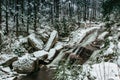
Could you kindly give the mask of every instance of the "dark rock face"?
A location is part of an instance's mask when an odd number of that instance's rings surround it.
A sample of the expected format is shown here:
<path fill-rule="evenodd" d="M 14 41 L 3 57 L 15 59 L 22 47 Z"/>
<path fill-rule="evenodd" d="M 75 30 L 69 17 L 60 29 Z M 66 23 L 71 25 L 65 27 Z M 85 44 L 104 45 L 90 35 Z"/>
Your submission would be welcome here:
<path fill-rule="evenodd" d="M 32 74 L 26 76 L 22 76 L 18 77 L 18 79 L 16 80 L 53 80 L 54 74 L 54 70 L 47 68 L 44 66 L 44 67 L 39 70 L 40 71 L 35 72 Z"/>

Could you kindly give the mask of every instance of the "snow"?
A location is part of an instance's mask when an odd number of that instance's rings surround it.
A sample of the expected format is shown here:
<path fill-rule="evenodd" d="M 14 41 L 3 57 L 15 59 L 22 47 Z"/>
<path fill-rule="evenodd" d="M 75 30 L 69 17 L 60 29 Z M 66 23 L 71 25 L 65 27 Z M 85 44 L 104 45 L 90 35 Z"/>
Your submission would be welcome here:
<path fill-rule="evenodd" d="M 17 58 L 17 56 L 12 54 L 4 54 L 0 55 L 0 65 L 4 65 L 2 64 L 6 65 L 11 64 L 11 62 L 15 61 Z"/>
<path fill-rule="evenodd" d="M 94 80 L 110 80 L 111 79 L 116 80 L 120 80 L 119 75 L 119 69 L 117 65 L 118 64 L 106 62 L 101 62 L 103 63 L 97 64 L 92 65 L 92 69 L 90 73 L 92 73 L 90 74 L 96 77 L 96 79 Z"/>
<path fill-rule="evenodd" d="M 104 40 L 104 37 L 108 34 L 110 33 L 106 31 L 102 33 L 98 36 L 98 39 Z"/>
<path fill-rule="evenodd" d="M 80 43 L 84 36 L 89 32 L 100 28 L 98 27 L 90 27 L 92 28 L 83 29 L 81 28 L 71 33 L 71 39 L 69 43 L 71 44 Z"/>
<path fill-rule="evenodd" d="M 110 42 L 109 48 L 104 52 L 104 55 L 108 55 L 113 53 L 114 51 L 115 44 L 114 46 L 113 42 Z"/>
<path fill-rule="evenodd" d="M 63 51 L 62 50 L 54 60 L 53 60 L 51 64 L 47 65 L 47 67 L 56 66 L 57 66 L 59 62 L 62 58 L 64 55 Z"/>
<path fill-rule="evenodd" d="M 56 52 L 57 51 L 53 48 L 52 50 L 51 48 L 48 54 L 48 59 L 51 60 L 55 54 Z"/>
<path fill-rule="evenodd" d="M 63 48 L 63 43 L 62 42 L 58 42 L 56 43 L 54 48 L 57 50 L 59 50 Z"/>
<path fill-rule="evenodd" d="M 97 31 L 94 32 L 87 37 L 86 37 L 82 43 L 84 43 L 81 45 L 85 46 L 90 43 L 94 41 L 96 39 L 97 35 Z"/>
<path fill-rule="evenodd" d="M 118 47 L 120 50 L 120 42 L 118 42 Z"/>

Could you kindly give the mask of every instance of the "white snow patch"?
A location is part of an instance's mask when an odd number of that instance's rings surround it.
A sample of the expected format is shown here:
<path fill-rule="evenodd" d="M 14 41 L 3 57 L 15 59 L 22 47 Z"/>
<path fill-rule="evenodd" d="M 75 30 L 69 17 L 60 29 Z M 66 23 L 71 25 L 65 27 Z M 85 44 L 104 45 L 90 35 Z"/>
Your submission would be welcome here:
<path fill-rule="evenodd" d="M 51 59 L 52 59 L 56 52 L 57 51 L 53 48 L 54 49 L 50 49 L 48 56 L 49 61 Z"/>
<path fill-rule="evenodd" d="M 104 32 L 98 36 L 98 39 L 104 40 L 104 38 L 109 32 L 106 31 Z"/>
<path fill-rule="evenodd" d="M 109 47 L 104 53 L 104 55 L 108 55 L 113 53 L 114 51 L 115 44 L 114 46 L 113 42 L 110 42 L 110 46 Z"/>
<path fill-rule="evenodd" d="M 117 65 L 117 64 L 107 62 L 103 62 L 99 64 L 96 64 L 92 65 L 92 69 L 90 73 L 97 78 L 94 80 L 111 80 L 109 79 L 116 80 L 120 80 L 119 75 L 119 71 L 118 73 L 119 69 Z"/>

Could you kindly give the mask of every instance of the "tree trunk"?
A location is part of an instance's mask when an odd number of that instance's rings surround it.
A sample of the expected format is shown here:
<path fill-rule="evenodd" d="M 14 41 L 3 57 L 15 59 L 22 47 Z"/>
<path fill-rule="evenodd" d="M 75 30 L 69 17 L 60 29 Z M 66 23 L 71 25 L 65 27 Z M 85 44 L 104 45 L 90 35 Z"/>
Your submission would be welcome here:
<path fill-rule="evenodd" d="M 29 26 L 30 20 L 29 22 L 30 16 L 30 0 L 28 0 L 28 2 L 27 6 L 28 4 L 27 9 L 27 32 L 29 35 Z"/>
<path fill-rule="evenodd" d="M 2 5 L 2 0 L 0 0 L 0 31 L 2 28 L 1 24 L 2 22 L 2 7 L 1 9 Z"/>
<path fill-rule="evenodd" d="M 37 24 L 36 26 L 37 20 L 37 2 L 38 1 L 34 0 L 34 30 L 36 33 Z"/>
<path fill-rule="evenodd" d="M 16 3 L 16 13 L 17 11 L 16 16 L 16 34 L 17 38 L 19 34 L 18 34 L 19 22 L 18 18 L 19 14 L 18 15 L 19 8 L 18 4 L 19 6 L 19 0 L 17 0 Z"/>
<path fill-rule="evenodd" d="M 8 0 L 6 0 L 6 33 L 7 35 L 9 31 L 8 30 Z"/>

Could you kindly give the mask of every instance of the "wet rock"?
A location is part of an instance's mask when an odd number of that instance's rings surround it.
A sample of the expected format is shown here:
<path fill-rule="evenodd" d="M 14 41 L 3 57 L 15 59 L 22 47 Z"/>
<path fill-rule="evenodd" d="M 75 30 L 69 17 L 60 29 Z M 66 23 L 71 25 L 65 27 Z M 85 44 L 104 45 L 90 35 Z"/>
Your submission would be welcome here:
<path fill-rule="evenodd" d="M 26 55 L 20 58 L 20 59 L 16 61 L 12 64 L 13 68 L 13 70 L 17 72 L 18 73 L 25 74 L 29 74 L 37 70 L 39 65 L 38 64 L 38 59 L 36 58 L 34 58 L 28 55 Z"/>
<path fill-rule="evenodd" d="M 54 30 L 51 34 L 49 39 L 44 49 L 44 50 L 49 51 L 51 49 L 58 39 L 58 32 Z"/>
<path fill-rule="evenodd" d="M 12 63 L 18 59 L 19 58 L 15 55 L 11 54 L 4 54 L 0 55 L 0 65 L 7 66 L 11 65 Z"/>
<path fill-rule="evenodd" d="M 43 45 L 44 45 L 43 41 L 40 39 L 36 38 L 35 34 L 31 34 L 30 36 L 29 34 L 28 41 L 33 48 L 37 50 L 39 50 L 43 49 Z"/>

